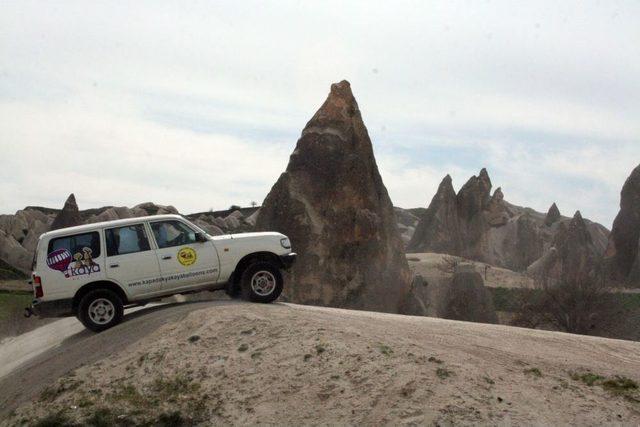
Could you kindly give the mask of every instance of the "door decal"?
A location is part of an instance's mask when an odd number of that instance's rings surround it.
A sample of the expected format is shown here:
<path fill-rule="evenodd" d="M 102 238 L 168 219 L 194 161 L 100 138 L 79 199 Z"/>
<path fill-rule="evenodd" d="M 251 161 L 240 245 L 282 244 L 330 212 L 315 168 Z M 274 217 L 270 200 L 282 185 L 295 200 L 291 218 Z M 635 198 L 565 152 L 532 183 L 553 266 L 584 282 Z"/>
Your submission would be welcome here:
<path fill-rule="evenodd" d="M 74 277 L 94 273 L 100 272 L 100 266 L 93 261 L 92 256 L 92 250 L 88 247 L 84 247 L 81 252 L 79 252 L 72 256 L 68 250 L 63 248 L 51 252 L 47 257 L 47 264 L 49 268 L 62 272 L 66 278 Z"/>
<path fill-rule="evenodd" d="M 196 251 L 191 248 L 187 247 L 182 249 L 177 253 L 177 258 L 180 264 L 184 266 L 189 266 L 195 263 L 197 259 L 197 255 Z"/>

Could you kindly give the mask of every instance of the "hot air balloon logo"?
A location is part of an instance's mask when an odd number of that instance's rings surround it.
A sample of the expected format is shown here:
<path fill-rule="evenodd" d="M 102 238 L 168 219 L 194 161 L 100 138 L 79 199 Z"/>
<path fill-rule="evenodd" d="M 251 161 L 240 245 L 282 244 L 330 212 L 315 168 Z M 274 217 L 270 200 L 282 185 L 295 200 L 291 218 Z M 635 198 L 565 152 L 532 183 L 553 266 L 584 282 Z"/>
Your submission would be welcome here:
<path fill-rule="evenodd" d="M 71 254 L 69 250 L 62 248 L 54 251 L 49 254 L 46 261 L 48 266 L 53 269 L 61 272 L 65 272 L 72 260 Z"/>
<path fill-rule="evenodd" d="M 69 250 L 64 248 L 58 249 L 47 255 L 47 265 L 52 269 L 62 272 L 66 278 L 74 278 L 78 276 L 86 275 L 100 272 L 100 266 L 92 259 L 92 249 L 85 247 L 73 257 Z M 75 262 L 73 261 L 75 257 Z"/>

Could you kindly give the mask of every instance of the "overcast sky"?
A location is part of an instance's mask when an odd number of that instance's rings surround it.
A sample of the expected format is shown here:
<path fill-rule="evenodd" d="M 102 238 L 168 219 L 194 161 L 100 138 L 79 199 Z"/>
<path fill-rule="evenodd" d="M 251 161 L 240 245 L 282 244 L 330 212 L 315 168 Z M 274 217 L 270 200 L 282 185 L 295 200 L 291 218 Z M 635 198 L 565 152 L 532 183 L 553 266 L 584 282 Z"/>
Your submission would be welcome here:
<path fill-rule="evenodd" d="M 620 186 L 640 161 L 640 2 L 447 1 L 435 2 L 247 2 L 76 1 L 4 1 L 0 3 L 0 213 L 12 213 L 28 204 L 61 207 L 67 195 L 74 191 L 81 209 L 109 205 L 133 205 L 147 201 L 173 205 L 184 213 L 261 202 L 286 166 L 303 126 L 326 98 L 331 82 L 349 79 L 371 136 L 381 174 L 395 205 L 403 207 L 427 206 L 443 176 L 451 173 L 456 189 L 483 167 L 487 167 L 495 187 L 502 186 L 507 201 L 545 211 L 554 200 L 566 216 L 580 209 L 584 215 L 609 227 L 618 209 Z"/>

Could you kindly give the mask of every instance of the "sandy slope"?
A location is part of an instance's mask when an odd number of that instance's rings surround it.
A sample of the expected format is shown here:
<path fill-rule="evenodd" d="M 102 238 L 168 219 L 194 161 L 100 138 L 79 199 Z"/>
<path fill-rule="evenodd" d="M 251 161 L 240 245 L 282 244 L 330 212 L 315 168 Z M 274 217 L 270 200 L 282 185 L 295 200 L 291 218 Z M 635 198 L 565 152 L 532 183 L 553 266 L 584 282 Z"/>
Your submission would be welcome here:
<path fill-rule="evenodd" d="M 81 332 L 84 328 L 82 324 L 74 317 L 57 320 L 33 330 L 17 336 L 4 338 L 0 342 L 0 379 L 14 370 L 19 366 L 27 362 L 31 359 L 57 346 L 66 338 L 74 334 Z"/>
<path fill-rule="evenodd" d="M 32 330 L 16 336 L 7 337 L 0 340 L 0 379 L 5 377 L 16 369 L 42 354 L 50 350 L 59 347 L 64 341 L 74 337 L 79 338 L 85 337 L 91 335 L 75 317 L 68 317 L 54 320 L 48 319 L 51 322 Z M 140 307 L 125 310 L 126 315 L 138 311 L 144 309 Z M 145 306 L 148 309 L 156 306 L 159 304 L 149 304 Z"/>
<path fill-rule="evenodd" d="M 83 420 L 97 412 L 113 422 L 156 421 L 165 414 L 174 412 L 173 417 L 217 424 L 449 424 L 584 424 L 640 424 L 640 393 L 632 389 L 619 394 L 602 386 L 602 379 L 592 386 L 571 377 L 571 372 L 583 373 L 589 370 L 606 378 L 620 375 L 640 381 L 640 343 L 481 324 L 285 304 L 260 305 L 241 303 L 198 303 L 190 313 L 165 324 L 129 344 L 122 343 L 110 356 L 80 367 L 46 389 L 36 404 L 24 404 L 5 424 L 36 418 L 62 410 L 72 419 Z M 135 323 L 129 322 L 97 336 L 105 343 Z"/>

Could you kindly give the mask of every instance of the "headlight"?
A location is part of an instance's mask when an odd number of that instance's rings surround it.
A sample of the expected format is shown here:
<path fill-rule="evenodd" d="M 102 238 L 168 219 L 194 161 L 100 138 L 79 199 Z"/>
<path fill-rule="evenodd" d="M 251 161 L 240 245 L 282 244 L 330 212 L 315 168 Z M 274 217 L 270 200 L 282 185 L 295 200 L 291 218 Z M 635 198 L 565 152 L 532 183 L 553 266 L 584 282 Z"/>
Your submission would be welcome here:
<path fill-rule="evenodd" d="M 290 249 L 291 248 L 291 244 L 289 239 L 287 238 L 282 238 L 280 241 L 282 247 L 286 249 Z"/>

